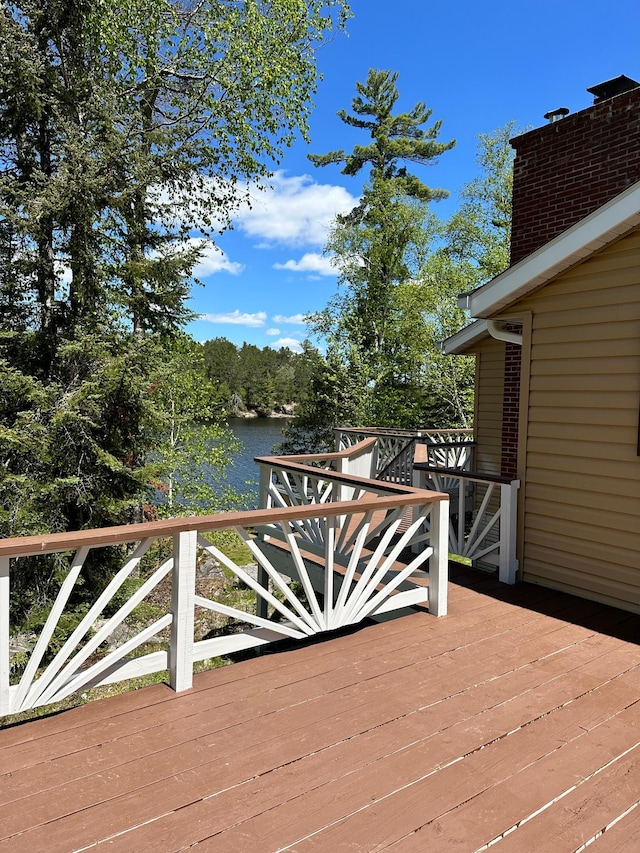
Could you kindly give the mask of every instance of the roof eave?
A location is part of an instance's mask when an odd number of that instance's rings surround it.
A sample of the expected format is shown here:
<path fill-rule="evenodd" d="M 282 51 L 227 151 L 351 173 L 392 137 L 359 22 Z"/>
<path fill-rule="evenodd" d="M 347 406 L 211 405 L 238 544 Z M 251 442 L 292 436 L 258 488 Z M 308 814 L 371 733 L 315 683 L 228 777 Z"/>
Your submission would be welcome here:
<path fill-rule="evenodd" d="M 488 336 L 489 334 L 486 321 L 482 320 L 477 320 L 442 342 L 442 350 L 447 354 L 462 354 L 480 340 Z"/>
<path fill-rule="evenodd" d="M 500 275 L 467 296 L 467 304 L 472 316 L 479 318 L 489 318 L 607 245 L 623 236 L 640 223 L 640 181 L 629 188 Z"/>

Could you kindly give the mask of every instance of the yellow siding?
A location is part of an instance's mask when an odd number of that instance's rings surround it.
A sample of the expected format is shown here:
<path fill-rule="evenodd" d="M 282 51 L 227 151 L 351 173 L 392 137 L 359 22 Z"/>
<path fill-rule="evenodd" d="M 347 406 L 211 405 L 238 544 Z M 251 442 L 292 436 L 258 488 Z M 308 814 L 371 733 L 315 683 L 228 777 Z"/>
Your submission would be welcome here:
<path fill-rule="evenodd" d="M 509 312 L 528 311 L 532 313 L 532 333 L 529 397 L 522 404 L 528 417 L 524 506 L 523 579 L 628 608 L 640 612 L 640 459 L 637 454 L 640 401 L 640 232 L 635 232 L 511 307 Z"/>
<path fill-rule="evenodd" d="M 489 338 L 477 346 L 477 374 L 474 429 L 476 444 L 475 468 L 479 471 L 494 474 L 500 474 L 501 462 L 503 392 L 504 382 L 504 343 Z"/>

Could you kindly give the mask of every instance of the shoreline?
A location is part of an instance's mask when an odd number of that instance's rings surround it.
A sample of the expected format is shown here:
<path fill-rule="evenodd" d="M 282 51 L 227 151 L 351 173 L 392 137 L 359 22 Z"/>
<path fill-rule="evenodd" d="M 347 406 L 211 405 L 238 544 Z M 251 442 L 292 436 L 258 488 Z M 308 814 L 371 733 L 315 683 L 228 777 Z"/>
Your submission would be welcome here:
<path fill-rule="evenodd" d="M 233 414 L 229 417 L 240 418 L 248 420 L 253 419 L 293 419 L 296 415 L 292 413 L 271 412 L 269 415 L 260 415 L 252 410 Z"/>

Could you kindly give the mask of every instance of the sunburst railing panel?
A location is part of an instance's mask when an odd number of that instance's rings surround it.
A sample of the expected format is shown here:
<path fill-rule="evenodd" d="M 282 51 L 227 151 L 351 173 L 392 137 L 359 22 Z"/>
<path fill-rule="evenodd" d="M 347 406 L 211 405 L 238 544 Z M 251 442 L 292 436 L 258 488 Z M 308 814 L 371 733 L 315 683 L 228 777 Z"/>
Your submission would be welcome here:
<path fill-rule="evenodd" d="M 450 500 L 449 535 L 449 551 L 487 568 L 494 567 L 500 580 L 511 584 L 515 582 L 518 565 L 516 553 L 517 496 L 520 480 L 469 472 L 441 469 L 426 463 L 417 462 L 415 466 L 415 484 L 421 488 L 430 488 L 449 495 Z"/>
<path fill-rule="evenodd" d="M 11 714 L 59 701 L 79 691 L 137 676 L 167 670 L 172 688 L 183 691 L 191 686 L 194 662 L 282 640 L 301 640 L 412 604 L 427 604 L 435 616 L 446 613 L 447 554 L 446 537 L 447 496 L 411 488 L 395 487 L 369 479 L 281 459 L 260 460 L 270 473 L 263 477 L 265 509 L 244 512 L 0 541 L 0 715 Z M 12 640 L 10 596 L 13 573 L 27 570 L 34 560 L 56 560 L 59 586 L 40 629 L 27 651 L 18 656 Z M 231 531 L 243 541 L 251 554 L 252 566 L 243 566 L 227 555 L 218 537 Z M 242 603 L 225 598 L 225 589 L 207 580 L 198 567 L 214 563 L 230 586 L 247 591 Z M 90 598 L 86 573 L 100 571 L 105 578 L 104 588 Z M 70 613 L 80 613 L 72 630 L 62 631 Z M 424 585 L 422 568 L 429 567 L 429 586 Z M 216 619 L 230 623 L 221 628 Z"/>

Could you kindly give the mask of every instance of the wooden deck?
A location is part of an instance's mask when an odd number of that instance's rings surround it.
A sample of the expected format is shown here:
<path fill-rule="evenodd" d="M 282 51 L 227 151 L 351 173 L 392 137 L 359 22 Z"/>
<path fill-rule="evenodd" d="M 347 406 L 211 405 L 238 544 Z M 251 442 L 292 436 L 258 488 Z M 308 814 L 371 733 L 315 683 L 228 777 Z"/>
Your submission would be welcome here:
<path fill-rule="evenodd" d="M 189 848 L 224 853 L 378 851 L 476 851 L 495 846 L 498 853 L 540 851 L 638 852 L 640 843 L 640 617 L 525 584 L 507 588 L 480 574 L 460 569 L 451 575 L 450 615 L 439 620 L 422 611 L 292 650 L 268 654 L 196 677 L 194 690 L 176 695 L 162 684 L 0 731 L 0 851 L 34 853 L 91 849 L 161 853 Z"/>

